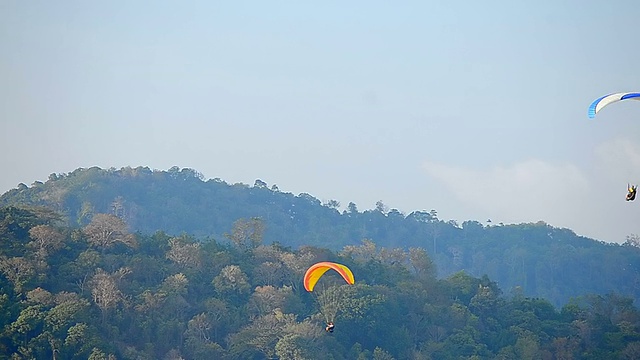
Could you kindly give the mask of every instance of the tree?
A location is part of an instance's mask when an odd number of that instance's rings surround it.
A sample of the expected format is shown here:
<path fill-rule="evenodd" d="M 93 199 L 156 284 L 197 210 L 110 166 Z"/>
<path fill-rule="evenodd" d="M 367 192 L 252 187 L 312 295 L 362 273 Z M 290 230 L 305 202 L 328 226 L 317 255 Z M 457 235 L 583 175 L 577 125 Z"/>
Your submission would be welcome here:
<path fill-rule="evenodd" d="M 181 273 L 180 273 L 169 276 L 162 281 L 161 289 L 165 294 L 170 295 L 185 295 L 187 291 L 187 287 L 189 282 L 186 276 Z"/>
<path fill-rule="evenodd" d="M 280 260 L 284 265 L 284 280 L 294 291 L 298 289 L 300 284 L 300 280 L 308 267 L 313 263 L 314 255 L 310 252 L 301 250 L 296 253 L 284 252 L 280 255 Z"/>
<path fill-rule="evenodd" d="M 318 358 L 319 350 L 315 344 L 307 339 L 295 334 L 286 334 L 275 344 L 275 354 L 280 359 L 312 360 Z"/>
<path fill-rule="evenodd" d="M 295 324 L 295 315 L 291 314 L 284 314 L 280 312 L 276 312 L 255 319 L 247 326 L 229 338 L 231 352 L 237 354 L 247 353 L 246 347 L 255 349 L 269 358 L 273 358 L 276 354 L 276 343 L 287 334 L 287 329 Z"/>
<path fill-rule="evenodd" d="M 188 326 L 187 330 L 185 334 L 187 338 L 193 339 L 201 343 L 210 341 L 210 336 L 209 332 L 211 329 L 211 324 L 208 319 L 206 313 L 201 313 L 196 315 L 188 322 Z"/>
<path fill-rule="evenodd" d="M 242 250 L 251 250 L 256 248 L 262 243 L 265 227 L 264 223 L 261 218 L 254 217 L 249 219 L 240 219 L 234 222 L 231 234 L 225 234 L 226 237 L 237 247 Z"/>
<path fill-rule="evenodd" d="M 88 358 L 88 360 L 116 360 L 116 357 L 112 354 L 107 355 L 107 354 L 98 348 L 93 348 L 92 352 Z"/>
<path fill-rule="evenodd" d="M 35 269 L 32 263 L 23 257 L 11 257 L 13 258 L 0 257 L 0 270 L 5 276 L 14 286 L 14 291 L 18 293 L 22 292 L 25 285 L 33 276 L 35 273 Z"/>
<path fill-rule="evenodd" d="M 32 248 L 35 249 L 36 255 L 40 260 L 44 260 L 51 252 L 56 251 L 63 247 L 65 237 L 58 230 L 51 226 L 47 225 L 38 225 L 29 229 L 29 235 L 33 240 L 27 245 Z"/>
<path fill-rule="evenodd" d="M 376 259 L 378 255 L 377 245 L 370 239 L 362 239 L 362 245 L 357 246 L 353 245 L 346 245 L 343 249 L 341 253 L 342 256 L 350 257 L 359 263 L 365 263 L 372 260 Z"/>
<path fill-rule="evenodd" d="M 276 309 L 281 308 L 284 306 L 286 298 L 286 290 L 281 290 L 271 286 L 258 286 L 251 296 L 248 303 L 248 307 L 251 313 L 260 316 L 265 315 L 272 312 Z"/>
<path fill-rule="evenodd" d="M 340 205 L 340 202 L 332 199 L 333 200 L 329 200 L 324 203 L 324 206 L 326 206 L 330 208 L 335 210 L 339 209 Z"/>
<path fill-rule="evenodd" d="M 86 224 L 88 219 L 90 219 L 95 213 L 95 209 L 93 205 L 88 201 L 83 201 L 79 210 L 78 209 L 77 222 L 79 224 Z"/>
<path fill-rule="evenodd" d="M 525 360 L 529 360 L 538 359 L 540 351 L 539 345 L 539 341 L 535 335 L 531 334 L 532 335 L 526 335 L 522 337 L 518 338 L 514 347 L 514 351 L 518 356 L 519 359 Z"/>
<path fill-rule="evenodd" d="M 62 336 L 66 334 L 69 327 L 75 324 L 77 320 L 82 319 L 89 306 L 89 302 L 75 293 L 62 292 L 55 295 L 54 300 L 55 306 L 48 310 L 45 317 L 45 323 L 48 329 L 56 336 Z"/>
<path fill-rule="evenodd" d="M 565 337 L 561 337 L 553 339 L 552 346 L 554 358 L 558 360 L 571 360 L 576 359 L 574 355 L 578 347 L 577 340 Z"/>
<path fill-rule="evenodd" d="M 358 209 L 356 204 L 352 202 L 349 202 L 347 209 L 349 214 L 356 214 L 358 213 Z"/>
<path fill-rule="evenodd" d="M 171 349 L 163 358 L 163 360 L 185 360 L 182 356 L 180 352 L 176 349 Z"/>
<path fill-rule="evenodd" d="M 44 307 L 41 305 L 29 305 L 23 309 L 13 323 L 10 324 L 7 329 L 14 338 L 14 342 L 16 345 L 20 345 L 28 347 L 30 341 L 33 337 L 37 336 L 42 326 L 42 321 L 44 317 Z"/>
<path fill-rule="evenodd" d="M 230 322 L 233 316 L 228 305 L 225 301 L 215 298 L 208 298 L 204 303 L 207 313 L 207 317 L 210 322 L 213 335 L 213 339 L 218 342 L 222 340 L 219 336 L 223 329 L 225 325 Z"/>
<path fill-rule="evenodd" d="M 64 345 L 68 350 L 68 352 L 76 355 L 85 354 L 84 356 L 86 357 L 92 347 L 92 342 L 90 338 L 90 334 L 89 326 L 85 323 L 80 322 L 73 325 L 67 330 L 67 335 L 64 341 Z"/>
<path fill-rule="evenodd" d="M 382 200 L 378 200 L 375 205 L 376 211 L 381 212 L 379 213 L 385 214 L 387 213 L 389 209 L 388 206 L 386 206 Z"/>
<path fill-rule="evenodd" d="M 197 269 L 200 268 L 202 261 L 202 257 L 200 243 L 192 242 L 188 242 L 183 236 L 178 238 L 173 238 L 169 240 L 170 250 L 166 253 L 166 258 L 174 262 L 184 268 L 193 268 Z"/>
<path fill-rule="evenodd" d="M 640 342 L 637 341 L 635 342 L 628 343 L 622 352 L 622 359 L 635 360 L 640 359 Z"/>
<path fill-rule="evenodd" d="M 105 214 L 96 214 L 88 225 L 84 227 L 83 232 L 87 236 L 89 243 L 96 247 L 104 249 L 108 248 L 119 242 L 131 247 L 135 246 L 135 237 L 127 232 L 127 226 L 123 220 L 113 215 Z"/>
<path fill-rule="evenodd" d="M 86 317 L 86 311 L 89 306 L 89 302 L 74 293 L 63 292 L 53 295 L 44 289 L 38 288 L 27 293 L 27 301 L 30 305 L 22 311 L 16 322 L 12 324 L 14 333 L 24 335 L 23 343 L 30 349 L 30 356 L 37 358 L 51 357 L 55 360 L 65 345 L 65 339 L 73 326 L 81 319 Z"/>
<path fill-rule="evenodd" d="M 24 255 L 22 251 L 24 244 L 28 238 L 28 229 L 41 223 L 35 211 L 28 210 L 23 208 L 12 206 L 8 207 L 0 208 L 0 240 L 0 254 L 7 256 L 20 256 Z"/>
<path fill-rule="evenodd" d="M 373 360 L 394 360 L 394 358 L 391 354 L 379 347 L 375 347 L 373 354 Z"/>
<path fill-rule="evenodd" d="M 626 240 L 623 246 L 627 246 L 640 247 L 640 236 L 636 234 L 631 234 L 626 236 Z"/>
<path fill-rule="evenodd" d="M 223 268 L 218 276 L 214 278 L 212 283 L 217 291 L 222 294 L 236 294 L 236 295 L 248 293 L 250 287 L 249 284 L 247 275 L 243 272 L 239 266 L 235 265 L 230 265 Z"/>
<path fill-rule="evenodd" d="M 117 196 L 113 201 L 111 204 L 111 209 L 113 213 L 113 215 L 122 219 L 125 219 L 127 215 L 126 213 L 125 200 L 122 196 Z"/>
<path fill-rule="evenodd" d="M 407 216 L 407 218 L 420 223 L 426 223 L 434 220 L 432 213 L 424 211 L 414 211 Z"/>
<path fill-rule="evenodd" d="M 409 253 L 408 255 L 410 266 L 414 273 L 419 279 L 426 280 L 426 279 L 430 280 L 435 279 L 436 274 L 436 270 L 435 265 L 429 257 L 425 249 L 413 247 L 409 249 Z"/>
<path fill-rule="evenodd" d="M 92 295 L 94 303 L 99 307 L 102 312 L 104 321 L 109 310 L 113 309 L 116 305 L 122 301 L 124 297 L 118 286 L 118 281 L 124 276 L 130 272 L 130 270 L 123 268 L 112 274 L 108 274 L 103 269 L 98 269 L 96 273 L 91 280 Z"/>
<path fill-rule="evenodd" d="M 266 261 L 259 265 L 254 269 L 253 275 L 256 284 L 269 285 L 276 285 L 280 284 L 283 278 L 283 266 L 281 262 L 276 262 Z"/>
<path fill-rule="evenodd" d="M 254 183 L 254 187 L 259 188 L 267 188 L 267 183 L 259 179 L 256 179 Z"/>

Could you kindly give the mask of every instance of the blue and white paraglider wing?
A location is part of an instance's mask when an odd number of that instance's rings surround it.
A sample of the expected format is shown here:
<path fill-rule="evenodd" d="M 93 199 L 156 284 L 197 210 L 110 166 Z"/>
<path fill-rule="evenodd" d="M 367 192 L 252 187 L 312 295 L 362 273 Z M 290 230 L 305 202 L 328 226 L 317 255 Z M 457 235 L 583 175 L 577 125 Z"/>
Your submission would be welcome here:
<path fill-rule="evenodd" d="M 588 110 L 588 114 L 589 118 L 594 118 L 597 113 L 605 107 L 613 103 L 629 99 L 636 100 L 640 100 L 640 93 L 634 92 L 624 92 L 622 93 L 616 93 L 603 96 L 594 101 L 590 106 Z"/>

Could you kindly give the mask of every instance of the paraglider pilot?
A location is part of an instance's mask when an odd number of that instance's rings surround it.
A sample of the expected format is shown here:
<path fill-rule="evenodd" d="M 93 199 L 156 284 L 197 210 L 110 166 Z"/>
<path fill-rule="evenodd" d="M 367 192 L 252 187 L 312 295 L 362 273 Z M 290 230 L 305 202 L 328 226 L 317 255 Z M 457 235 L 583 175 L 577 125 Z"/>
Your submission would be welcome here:
<path fill-rule="evenodd" d="M 626 201 L 632 201 L 635 199 L 637 190 L 637 186 L 635 185 L 629 186 L 628 184 L 628 193 L 626 196 Z"/>
<path fill-rule="evenodd" d="M 329 321 L 326 326 L 325 331 L 328 332 L 333 333 L 334 329 L 334 325 L 332 321 Z"/>

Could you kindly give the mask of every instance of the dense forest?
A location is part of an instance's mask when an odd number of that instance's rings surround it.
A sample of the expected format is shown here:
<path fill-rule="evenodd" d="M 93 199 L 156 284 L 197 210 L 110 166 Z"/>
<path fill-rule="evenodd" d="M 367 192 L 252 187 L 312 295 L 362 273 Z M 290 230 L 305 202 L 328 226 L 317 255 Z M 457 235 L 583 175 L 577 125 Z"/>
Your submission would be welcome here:
<path fill-rule="evenodd" d="M 463 270 L 438 279 L 434 263 L 423 247 L 395 248 L 382 247 L 370 240 L 335 251 L 317 246 L 300 246 L 296 250 L 278 243 L 265 244 L 266 222 L 258 218 L 239 218 L 225 231 L 224 239 L 198 238 L 184 234 L 175 236 L 159 231 L 153 234 L 131 233 L 124 219 L 113 214 L 93 213 L 82 226 L 70 227 L 60 214 L 45 208 L 8 206 L 0 209 L 0 359 L 299 359 L 577 359 L 640 359 L 640 314 L 632 299 L 615 293 L 577 297 L 559 309 L 544 299 L 525 296 L 519 287 L 504 295 L 498 285 L 487 276 L 474 277 Z M 343 263 L 354 272 L 356 284 L 346 286 L 336 274 L 326 273 L 318 290 L 310 294 L 301 285 L 302 273 L 313 263 L 326 260 Z M 334 333 L 325 333 L 324 326 L 329 312 L 336 325 Z"/>
<path fill-rule="evenodd" d="M 203 176 L 193 169 L 174 167 L 166 171 L 154 170 L 145 167 L 113 169 L 79 168 L 67 174 L 51 174 L 46 182 L 35 182 L 29 186 L 22 184 L 0 196 L 0 206 L 22 205 L 46 207 L 62 215 L 66 227 L 85 227 L 96 213 L 111 214 L 124 220 L 131 232 L 149 236 L 160 230 L 173 237 L 185 234 L 198 238 L 212 238 L 224 244 L 226 234 L 237 219 L 260 218 L 264 225 L 263 244 L 277 243 L 295 249 L 301 246 L 319 246 L 334 251 L 370 240 L 381 247 L 408 249 L 412 247 L 425 249 L 438 268 L 438 277 L 442 279 L 462 271 L 477 278 L 486 275 L 508 293 L 517 290 L 527 296 L 544 298 L 560 309 L 573 297 L 589 294 L 619 293 L 637 301 L 640 297 L 640 254 L 638 237 L 632 234 L 623 245 L 607 243 L 579 236 L 569 229 L 556 228 L 542 222 L 513 225 L 492 224 L 469 220 L 460 224 L 455 221 L 439 219 L 436 210 L 430 208 L 405 214 L 379 201 L 373 209 L 362 211 L 352 202 L 343 207 L 339 202 L 331 199 L 320 200 L 307 193 L 294 195 L 258 179 L 253 185 L 227 183 L 220 179 L 204 180 Z"/>

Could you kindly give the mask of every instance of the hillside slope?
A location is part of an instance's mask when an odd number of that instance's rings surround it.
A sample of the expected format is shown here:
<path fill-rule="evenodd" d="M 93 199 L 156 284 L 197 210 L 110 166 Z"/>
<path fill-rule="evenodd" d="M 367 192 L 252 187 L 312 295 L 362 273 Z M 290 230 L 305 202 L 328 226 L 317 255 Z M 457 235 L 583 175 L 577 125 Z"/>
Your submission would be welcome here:
<path fill-rule="evenodd" d="M 604 243 L 576 235 L 572 230 L 555 228 L 544 223 L 486 226 L 473 220 L 460 223 L 437 219 L 437 211 L 417 211 L 407 214 L 380 206 L 374 210 L 358 211 L 356 204 L 350 203 L 345 211 L 340 212 L 335 201 L 322 202 L 308 194 L 292 195 L 257 179 L 253 186 L 242 184 L 229 184 L 219 179 L 206 180 L 196 170 L 173 168 L 165 172 L 140 167 L 116 169 L 79 169 L 67 174 L 52 174 L 46 182 L 20 186 L 0 196 L 0 206 L 17 205 L 42 206 L 61 212 L 72 226 L 85 226 L 96 213 L 114 214 L 126 221 L 132 231 L 148 234 L 161 230 L 174 235 L 185 233 L 201 238 L 210 237 L 222 241 L 239 219 L 259 218 L 264 226 L 264 243 L 277 243 L 296 248 L 302 245 L 322 246 L 336 251 L 348 245 L 359 245 L 364 241 L 372 246 L 407 249 L 413 247 L 425 248 L 437 265 L 439 277 L 445 277 L 462 269 L 475 276 L 487 275 L 507 291 L 522 291 L 525 295 L 545 297 L 558 307 L 573 297 L 589 293 L 603 294 L 613 290 L 636 299 L 640 299 L 640 250 L 631 244 L 620 245 Z"/>

